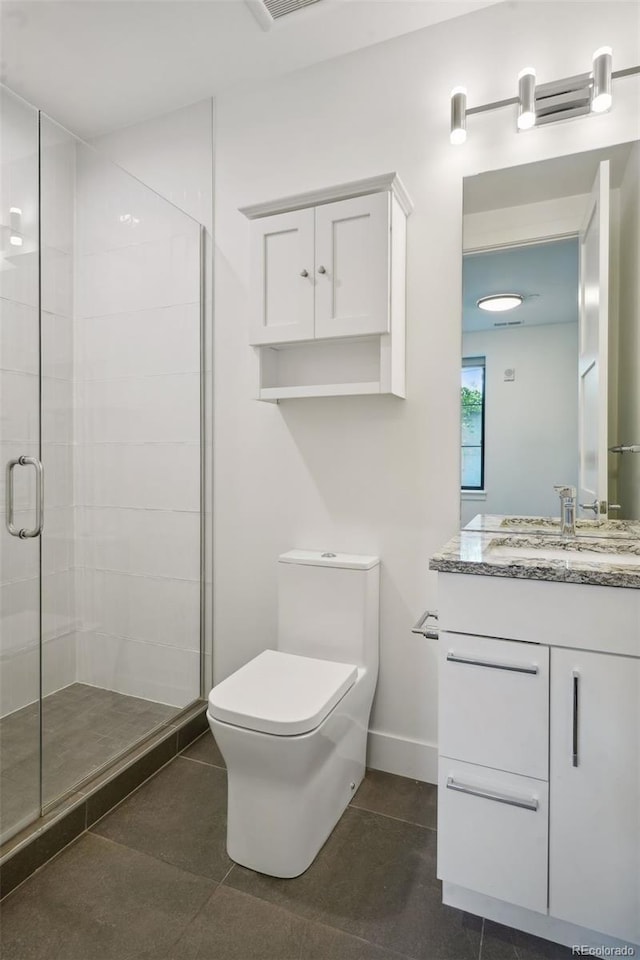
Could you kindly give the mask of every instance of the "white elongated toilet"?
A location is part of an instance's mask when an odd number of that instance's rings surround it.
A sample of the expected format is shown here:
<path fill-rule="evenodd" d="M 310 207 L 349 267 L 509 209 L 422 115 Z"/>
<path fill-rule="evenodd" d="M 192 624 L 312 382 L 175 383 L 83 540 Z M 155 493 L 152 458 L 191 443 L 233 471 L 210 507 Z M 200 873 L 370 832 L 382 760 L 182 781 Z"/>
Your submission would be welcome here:
<path fill-rule="evenodd" d="M 278 625 L 276 650 L 266 650 L 212 689 L 208 702 L 207 719 L 226 763 L 228 774 L 228 812 L 227 851 L 232 860 L 259 872 L 282 878 L 296 877 L 309 867 L 340 817 L 364 776 L 368 725 L 378 672 L 379 616 L 379 558 L 295 550 L 280 556 L 278 564 Z"/>

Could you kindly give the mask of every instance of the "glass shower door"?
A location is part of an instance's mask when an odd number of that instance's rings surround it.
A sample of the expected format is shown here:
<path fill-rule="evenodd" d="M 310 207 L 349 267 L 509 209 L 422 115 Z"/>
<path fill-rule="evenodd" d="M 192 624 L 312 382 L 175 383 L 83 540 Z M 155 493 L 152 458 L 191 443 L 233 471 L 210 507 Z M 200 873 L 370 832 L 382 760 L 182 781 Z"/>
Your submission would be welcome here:
<path fill-rule="evenodd" d="M 6 839 L 40 815 L 40 662 L 41 612 L 40 531 L 42 520 L 42 483 L 40 458 L 39 179 L 38 111 L 0 86 L 0 229 L 0 472 L 2 521 L 0 532 L 0 839 Z"/>

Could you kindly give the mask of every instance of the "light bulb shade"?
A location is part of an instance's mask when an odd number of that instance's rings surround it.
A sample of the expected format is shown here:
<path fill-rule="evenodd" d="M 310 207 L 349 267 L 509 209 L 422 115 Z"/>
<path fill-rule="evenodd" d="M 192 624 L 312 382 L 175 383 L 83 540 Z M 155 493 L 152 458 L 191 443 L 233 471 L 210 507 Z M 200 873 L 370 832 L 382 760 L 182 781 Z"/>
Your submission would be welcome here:
<path fill-rule="evenodd" d="M 536 74 L 534 68 L 526 68 L 520 72 L 518 79 L 518 114 L 517 125 L 519 130 L 524 130 L 532 128 L 536 122 L 535 90 L 536 82 Z"/>
<path fill-rule="evenodd" d="M 523 303 L 524 299 L 523 295 L 510 293 L 511 294 L 501 294 L 491 295 L 480 298 L 477 302 L 477 307 L 485 311 L 492 312 L 503 312 L 511 310 L 519 306 Z"/>
<path fill-rule="evenodd" d="M 466 126 L 466 114 L 467 96 L 465 87 L 455 87 L 451 93 L 451 117 L 450 140 L 452 144 L 461 144 L 465 142 L 467 137 Z"/>
<path fill-rule="evenodd" d="M 595 113 L 605 112 L 611 108 L 612 102 L 612 51 L 610 47 L 602 47 L 593 54 L 593 65 L 591 99 L 591 111 Z"/>

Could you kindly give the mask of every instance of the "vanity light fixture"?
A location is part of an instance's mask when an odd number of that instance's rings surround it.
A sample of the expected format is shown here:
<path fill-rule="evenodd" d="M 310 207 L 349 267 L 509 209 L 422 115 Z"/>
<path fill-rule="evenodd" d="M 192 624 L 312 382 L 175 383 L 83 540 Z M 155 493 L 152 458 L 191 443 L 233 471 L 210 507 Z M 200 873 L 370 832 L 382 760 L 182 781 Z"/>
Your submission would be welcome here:
<path fill-rule="evenodd" d="M 521 305 L 524 301 L 524 297 L 519 294 L 510 293 L 508 294 L 500 294 L 490 295 L 480 298 L 476 303 L 477 307 L 485 311 L 494 312 L 503 312 L 511 310 Z"/>
<path fill-rule="evenodd" d="M 465 87 L 459 86 L 453 89 L 451 93 L 451 119 L 450 142 L 456 145 L 464 143 L 467 137 L 466 124 L 466 114 L 467 92 Z"/>
<path fill-rule="evenodd" d="M 468 108 L 466 90 L 462 87 L 455 87 L 451 93 L 451 116 L 450 139 L 452 144 L 463 144 L 467 136 L 466 121 L 468 116 L 511 106 L 517 106 L 517 128 L 522 131 L 555 122 L 608 111 L 612 105 L 612 80 L 640 74 L 640 65 L 612 71 L 612 48 L 604 45 L 593 53 L 591 72 L 541 84 L 536 84 L 536 74 L 534 68 L 526 68 L 518 74 L 518 96 Z"/>
<path fill-rule="evenodd" d="M 518 111 L 517 126 L 519 130 L 527 130 L 535 126 L 536 120 L 536 72 L 534 68 L 528 67 L 519 72 L 518 79 Z"/>
<path fill-rule="evenodd" d="M 612 104 L 612 48 L 604 46 L 598 49 L 593 55 L 593 60 L 591 96 L 591 111 L 595 113 L 602 113 L 608 111 Z"/>

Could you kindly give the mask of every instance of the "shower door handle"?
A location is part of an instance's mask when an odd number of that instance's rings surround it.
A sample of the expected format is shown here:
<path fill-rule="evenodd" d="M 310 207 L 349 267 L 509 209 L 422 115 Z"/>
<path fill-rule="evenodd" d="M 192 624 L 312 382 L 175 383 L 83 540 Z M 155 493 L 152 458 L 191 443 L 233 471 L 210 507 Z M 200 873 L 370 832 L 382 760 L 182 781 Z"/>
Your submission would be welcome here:
<path fill-rule="evenodd" d="M 43 466 L 40 459 L 24 456 L 12 460 L 7 463 L 6 474 L 6 525 L 10 534 L 21 539 L 34 538 L 41 533 L 43 525 L 43 501 L 44 485 Z M 36 511 L 35 526 L 31 529 L 25 528 L 19 529 L 14 525 L 13 480 L 13 469 L 17 466 L 33 466 L 36 471 Z"/>

